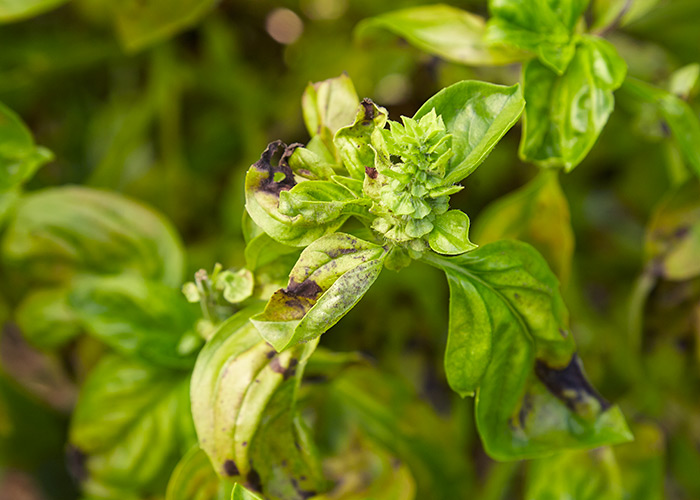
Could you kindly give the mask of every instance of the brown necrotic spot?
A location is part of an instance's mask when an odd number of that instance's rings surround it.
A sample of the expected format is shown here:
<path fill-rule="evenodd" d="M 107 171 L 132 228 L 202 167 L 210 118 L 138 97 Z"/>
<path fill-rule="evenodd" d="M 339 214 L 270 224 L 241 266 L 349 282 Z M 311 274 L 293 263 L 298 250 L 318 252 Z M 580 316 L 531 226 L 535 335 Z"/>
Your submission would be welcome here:
<path fill-rule="evenodd" d="M 284 190 L 289 190 L 296 185 L 293 173 L 288 162 L 289 158 L 297 147 L 303 146 L 301 144 L 295 143 L 288 146 L 279 140 L 270 143 L 262 154 L 259 160 L 252 166 L 261 171 L 267 173 L 267 176 L 260 181 L 259 190 L 277 195 Z M 277 165 L 273 165 L 273 157 L 281 148 L 283 151 Z"/>
<path fill-rule="evenodd" d="M 234 461 L 229 459 L 224 462 L 223 467 L 225 474 L 230 477 L 236 476 L 240 475 L 240 472 L 237 466 Z"/>
<path fill-rule="evenodd" d="M 296 368 L 298 365 L 298 361 L 296 358 L 292 358 L 294 359 L 291 359 L 289 364 L 286 370 L 284 371 L 283 376 L 284 380 L 287 380 L 289 378 L 294 376 L 296 372 Z"/>
<path fill-rule="evenodd" d="M 371 122 L 375 117 L 375 106 L 372 100 L 368 98 L 364 98 L 361 102 L 361 104 L 364 110 L 364 120 L 371 123 Z M 369 125 L 369 123 L 362 123 L 365 125 Z"/>
<path fill-rule="evenodd" d="M 591 385 L 586 378 L 583 372 L 578 356 L 574 354 L 569 364 L 564 369 L 555 369 L 550 367 L 544 362 L 540 360 L 536 360 L 535 371 L 536 375 L 551 393 L 567 405 L 572 411 L 576 411 L 580 406 L 585 405 L 587 401 L 591 398 L 597 401 L 603 411 L 607 409 L 611 406 Z"/>
<path fill-rule="evenodd" d="M 262 484 L 260 476 L 255 469 L 251 469 L 247 476 L 247 487 L 252 490 L 259 492 L 262 492 Z"/>
<path fill-rule="evenodd" d="M 371 179 L 376 179 L 378 175 L 378 172 L 376 168 L 368 166 L 366 166 L 365 169 L 366 175 Z"/>
<path fill-rule="evenodd" d="M 289 296 L 313 299 L 317 298 L 322 293 L 322 289 L 314 280 L 306 280 L 300 283 L 293 280 L 290 280 L 288 287 L 284 290 L 285 294 Z"/>

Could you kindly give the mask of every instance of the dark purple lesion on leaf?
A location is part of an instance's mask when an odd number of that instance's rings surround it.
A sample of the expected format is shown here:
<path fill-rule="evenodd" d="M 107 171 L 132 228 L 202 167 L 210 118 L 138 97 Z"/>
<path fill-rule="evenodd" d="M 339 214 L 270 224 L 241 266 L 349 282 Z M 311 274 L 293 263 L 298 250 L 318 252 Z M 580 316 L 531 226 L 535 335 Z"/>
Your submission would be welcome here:
<path fill-rule="evenodd" d="M 225 473 L 228 477 L 232 477 L 240 475 L 240 472 L 236 464 L 233 460 L 229 459 L 223 463 L 223 469 Z"/>
<path fill-rule="evenodd" d="M 292 279 L 289 283 L 287 288 L 283 291 L 289 296 L 311 299 L 316 299 L 323 291 L 321 287 L 313 280 L 305 280 L 301 282 L 297 282 Z"/>
<path fill-rule="evenodd" d="M 535 372 L 538 378 L 553 395 L 559 399 L 571 410 L 578 413 L 583 408 L 589 405 L 591 399 L 597 401 L 602 412 L 606 410 L 612 405 L 600 395 L 587 380 L 583 371 L 581 362 L 575 353 L 569 364 L 562 369 L 551 368 L 543 361 L 537 360 L 535 366 Z"/>
<path fill-rule="evenodd" d="M 251 490 L 262 493 L 262 482 L 259 473 L 255 469 L 251 469 L 246 478 L 246 487 Z"/>
<path fill-rule="evenodd" d="M 313 497 L 317 495 L 318 493 L 314 491 L 304 489 L 300 487 L 299 482 L 295 478 L 291 478 L 291 482 L 297 494 L 301 499 L 305 500 Z"/>
<path fill-rule="evenodd" d="M 326 253 L 331 259 L 335 259 L 343 255 L 353 254 L 357 252 L 357 248 L 351 247 L 338 247 L 340 248 L 335 248 L 327 251 Z"/>
<path fill-rule="evenodd" d="M 88 474 L 86 464 L 88 456 L 78 447 L 69 444 L 66 449 L 65 456 L 66 466 L 71 477 L 78 483 L 85 481 L 88 477 Z"/>
<path fill-rule="evenodd" d="M 289 363 L 287 367 L 282 366 L 279 360 L 280 359 L 276 357 L 272 359 L 270 365 L 270 369 L 276 373 L 283 375 L 283 380 L 286 380 L 292 377 L 296 374 L 296 369 L 299 363 L 296 358 L 292 358 Z"/>
<path fill-rule="evenodd" d="M 368 177 L 373 180 L 377 179 L 378 175 L 378 170 L 374 167 L 369 166 L 365 166 L 365 172 Z"/>
<path fill-rule="evenodd" d="M 376 116 L 375 109 L 375 105 L 373 101 L 369 98 L 365 98 L 361 101 L 361 105 L 364 110 L 364 121 L 361 123 L 364 125 L 370 125 L 372 121 Z"/>
<path fill-rule="evenodd" d="M 278 196 L 281 191 L 290 190 L 296 185 L 293 172 L 288 162 L 295 149 L 304 145 L 297 143 L 291 144 L 288 146 L 279 139 L 270 143 L 262 154 L 260 158 L 253 166 L 256 169 L 267 174 L 259 183 L 259 190 Z M 281 148 L 283 151 L 277 165 L 272 165 L 273 157 Z"/>

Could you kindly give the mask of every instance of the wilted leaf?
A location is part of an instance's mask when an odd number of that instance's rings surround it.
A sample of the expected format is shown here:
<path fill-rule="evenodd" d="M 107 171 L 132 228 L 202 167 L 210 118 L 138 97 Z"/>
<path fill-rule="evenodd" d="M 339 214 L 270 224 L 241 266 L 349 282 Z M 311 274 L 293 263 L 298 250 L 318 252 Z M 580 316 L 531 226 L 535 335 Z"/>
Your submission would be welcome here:
<path fill-rule="evenodd" d="M 419 119 L 434 109 L 444 122 L 448 133 L 452 134 L 452 146 L 453 155 L 446 173 L 445 185 L 460 181 L 471 173 L 486 157 L 498 142 L 519 118 L 525 105 L 519 85 L 508 87 L 476 81 L 462 81 L 445 88 L 426 101 L 416 113 L 413 119 Z"/>
<path fill-rule="evenodd" d="M 386 253 L 383 247 L 342 233 L 336 233 L 319 239 L 305 249 L 291 272 L 287 288 L 278 290 L 271 298 L 263 312 L 251 320 L 263 336 L 278 352 L 291 345 L 316 338 L 336 323 L 359 301 L 375 280 L 381 271 Z"/>

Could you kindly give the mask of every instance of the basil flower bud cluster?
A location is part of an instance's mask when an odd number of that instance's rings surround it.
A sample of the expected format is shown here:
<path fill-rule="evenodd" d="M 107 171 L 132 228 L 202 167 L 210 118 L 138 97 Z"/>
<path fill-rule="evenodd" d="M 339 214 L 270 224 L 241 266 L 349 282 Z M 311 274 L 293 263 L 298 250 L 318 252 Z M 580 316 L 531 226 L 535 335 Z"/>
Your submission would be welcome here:
<path fill-rule="evenodd" d="M 371 211 L 378 217 L 373 221 L 372 228 L 394 244 L 406 248 L 415 257 L 429 248 L 427 236 L 434 230 L 437 217 L 446 213 L 449 208 L 449 196 L 463 188 L 453 184 L 445 185 L 446 170 L 452 154 L 452 135 L 448 133 L 442 119 L 433 109 L 420 119 L 402 117 L 403 124 L 390 121 L 390 129 L 380 130 L 381 134 L 375 136 L 373 145 L 377 155 L 379 189 L 374 190 L 374 203 Z"/>

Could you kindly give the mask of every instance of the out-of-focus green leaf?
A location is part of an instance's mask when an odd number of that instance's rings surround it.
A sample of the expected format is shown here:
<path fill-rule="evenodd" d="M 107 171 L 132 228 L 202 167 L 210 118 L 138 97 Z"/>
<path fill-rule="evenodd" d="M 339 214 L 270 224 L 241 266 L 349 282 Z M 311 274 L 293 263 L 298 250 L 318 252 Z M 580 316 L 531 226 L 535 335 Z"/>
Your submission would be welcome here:
<path fill-rule="evenodd" d="M 574 55 L 576 36 L 573 32 L 580 17 L 588 6 L 588 0 L 567 0 L 559 1 L 537 0 L 489 0 L 489 10 L 492 16 L 488 23 L 486 40 L 492 43 L 515 47 L 535 53 L 543 64 L 558 74 L 563 74 Z"/>
<path fill-rule="evenodd" d="M 378 106 L 369 99 L 363 99 L 353 123 L 338 130 L 334 138 L 334 144 L 345 167 L 353 179 L 365 179 L 366 167 L 375 167 L 375 151 L 370 145 L 373 131 L 383 129 L 387 122 L 388 114 L 385 108 Z"/>
<path fill-rule="evenodd" d="M 669 91 L 673 94 L 683 99 L 687 99 L 697 84 L 700 76 L 700 64 L 694 63 L 682 67 L 672 73 L 669 79 Z"/>
<path fill-rule="evenodd" d="M 475 238 L 478 243 L 484 244 L 504 239 L 519 239 L 532 245 L 543 255 L 557 275 L 562 284 L 566 284 L 570 272 L 574 246 L 574 234 L 571 226 L 569 206 L 559 184 L 557 172 L 543 170 L 528 184 L 489 205 L 480 215 L 475 226 Z"/>
<path fill-rule="evenodd" d="M 262 497 L 250 491 L 241 485 L 237 483 L 233 488 L 231 496 L 231 500 L 264 500 Z"/>
<path fill-rule="evenodd" d="M 70 287 L 65 286 L 56 288 L 41 289 L 31 292 L 20 304 L 15 314 L 17 323 L 21 330 L 24 337 L 32 344 L 42 349 L 51 349 L 59 347 L 79 335 L 82 331 L 80 322 L 69 302 Z"/>
<path fill-rule="evenodd" d="M 386 252 L 383 247 L 342 233 L 336 233 L 319 239 L 304 250 L 290 274 L 288 286 L 274 293 L 263 312 L 251 320 L 263 337 L 279 352 L 291 345 L 318 337 L 336 323 L 360 300 L 376 279 L 382 269 Z"/>
<path fill-rule="evenodd" d="M 256 224 L 275 240 L 285 245 L 302 247 L 307 245 L 326 234 L 334 231 L 340 227 L 349 216 L 341 215 L 322 224 L 306 221 L 299 215 L 293 217 L 283 214 L 280 210 L 280 197 L 282 192 L 291 190 L 298 185 L 294 173 L 288 163 L 288 159 L 295 149 L 295 145 L 287 146 L 279 141 L 275 141 L 268 146 L 261 156 L 260 160 L 251 166 L 247 173 L 245 187 L 247 212 Z M 281 148 L 285 149 L 276 166 L 272 165 L 272 157 Z"/>
<path fill-rule="evenodd" d="M 613 91 L 622 84 L 626 71 L 626 64 L 609 42 L 599 38 L 585 36 L 578 45 L 575 55 L 565 72 L 560 77 L 538 61 L 532 61 L 526 64 L 523 71 L 524 96 L 526 102 L 520 151 L 521 159 L 546 167 L 562 167 L 569 172 L 584 159 L 596 141 L 614 107 Z"/>
<path fill-rule="evenodd" d="M 173 286 L 180 286 L 183 278 L 183 254 L 182 243 L 172 227 L 162 216 L 141 204 L 114 193 L 72 186 L 47 189 L 30 194 L 21 200 L 2 243 L 3 257 L 7 265 L 38 282 L 54 283 L 66 280 L 77 271 L 99 274 L 130 272 Z"/>
<path fill-rule="evenodd" d="M 665 438 L 661 429 L 656 425 L 650 422 L 637 423 L 633 428 L 634 441 L 613 448 L 620 471 L 625 497 L 637 500 L 661 500 L 666 497 L 664 490 L 666 469 L 665 456 Z"/>
<path fill-rule="evenodd" d="M 346 73 L 340 76 L 308 85 L 302 97 L 302 110 L 307 130 L 312 138 L 318 136 L 327 149 L 338 160 L 333 139 L 338 130 L 353 123 L 356 115 L 359 99 L 351 79 Z"/>
<path fill-rule="evenodd" d="M 67 2 L 69 0 L 0 0 L 0 24 L 13 22 L 32 17 L 53 9 Z"/>
<path fill-rule="evenodd" d="M 568 313 L 558 290 L 558 282 L 542 257 L 526 244 L 505 240 L 457 257 L 425 256 L 425 261 L 445 271 L 451 289 L 449 335 L 445 358 L 445 367 L 450 386 L 463 396 L 477 391 L 475 420 L 485 448 L 492 457 L 502 460 L 537 457 L 561 449 L 599 446 L 628 440 L 630 436 L 621 413 L 617 407 L 612 407 L 595 392 L 586 379 L 574 351 L 573 339 L 568 329 Z"/>
<path fill-rule="evenodd" d="M 633 78 L 626 78 L 622 89 L 642 101 L 654 104 L 658 109 L 669 127 L 684 158 L 686 163 L 696 175 L 700 178 L 700 122 L 697 116 L 688 103 L 676 96 L 666 91 Z"/>
<path fill-rule="evenodd" d="M 526 500 L 618 500 L 623 498 L 623 491 L 620 475 L 620 471 L 611 448 L 603 447 L 590 451 L 569 451 L 547 458 L 532 461 L 530 464 L 525 496 Z"/>
<path fill-rule="evenodd" d="M 216 0 L 126 0 L 113 6 L 120 39 L 124 47 L 131 51 L 139 50 L 176 34 L 192 26 L 207 14 L 217 4 Z"/>
<path fill-rule="evenodd" d="M 191 419 L 189 409 L 189 386 L 187 378 L 171 371 L 155 368 L 142 363 L 115 356 L 111 356 L 103 359 L 90 375 L 82 389 L 71 423 L 70 441 L 77 454 L 86 455 L 83 489 L 88 495 L 111 489 L 135 492 L 147 496 L 164 490 L 169 476 L 184 447 L 190 448 L 187 419 Z"/>
<path fill-rule="evenodd" d="M 470 174 L 486 157 L 498 142 L 519 118 L 525 105 L 519 84 L 509 87 L 476 81 L 462 81 L 443 89 L 424 103 L 413 117 L 419 119 L 433 110 L 442 118 L 448 133 L 452 134 L 452 146 L 453 155 L 447 170 L 444 184 L 458 182 Z"/>
<path fill-rule="evenodd" d="M 487 25 L 482 17 L 447 5 L 440 4 L 427 6 L 414 7 L 391 12 L 364 20 L 356 27 L 355 34 L 360 40 L 375 38 L 381 30 L 386 30 L 405 39 L 421 50 L 453 62 L 475 66 L 501 65 L 521 61 L 525 55 L 515 50 L 490 46 L 484 40 Z"/>
<path fill-rule="evenodd" d="M 195 445 L 180 461 L 173 471 L 168 484 L 165 500 L 229 500 L 232 489 L 232 484 L 221 479 L 214 471 L 207 455 L 199 446 Z"/>
<path fill-rule="evenodd" d="M 53 158 L 53 154 L 46 149 L 35 145 L 34 140 L 30 132 L 18 116 L 11 110 L 0 102 L 0 193 L 5 193 L 19 186 L 31 178 L 40 167 Z M 0 0 L 0 20 L 2 19 L 3 5 Z"/>
<path fill-rule="evenodd" d="M 149 281 L 133 275 L 118 275 L 110 277 L 86 277 L 75 280 L 67 299 L 76 317 L 88 332 L 125 356 L 135 356 L 151 363 L 172 368 L 188 368 L 194 365 L 195 353 L 190 349 L 183 349 L 181 342 L 185 336 L 193 331 L 197 317 L 197 309 L 186 301 L 180 291 L 157 282 Z"/>

